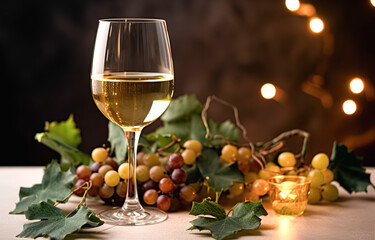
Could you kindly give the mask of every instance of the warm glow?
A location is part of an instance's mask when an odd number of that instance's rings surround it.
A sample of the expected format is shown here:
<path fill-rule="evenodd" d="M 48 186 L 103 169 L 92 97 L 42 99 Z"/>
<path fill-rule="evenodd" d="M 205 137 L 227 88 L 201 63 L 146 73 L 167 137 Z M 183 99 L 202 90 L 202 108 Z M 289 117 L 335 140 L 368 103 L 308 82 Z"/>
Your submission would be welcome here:
<path fill-rule="evenodd" d="M 299 0 L 286 0 L 285 3 L 286 7 L 291 11 L 295 11 L 299 9 L 300 5 L 300 4 Z"/>
<path fill-rule="evenodd" d="M 371 4 L 375 7 L 375 0 L 370 0 Z"/>
<path fill-rule="evenodd" d="M 351 80 L 350 85 L 350 89 L 353 93 L 357 94 L 362 92 L 364 89 L 364 85 L 363 81 L 359 78 L 353 78 L 355 79 Z"/>
<path fill-rule="evenodd" d="M 324 30 L 324 25 L 323 21 L 319 18 L 315 18 L 317 17 L 310 19 L 310 25 L 309 23 L 311 31 L 315 32 L 313 33 L 318 33 L 322 32 L 323 28 Z"/>
<path fill-rule="evenodd" d="M 269 83 L 265 84 L 264 84 L 261 89 L 261 95 L 266 99 L 271 99 L 275 97 L 276 93 L 276 89 L 274 85 Z"/>
<path fill-rule="evenodd" d="M 342 107 L 345 114 L 350 115 L 354 114 L 356 112 L 357 108 L 356 103 L 352 100 L 347 100 L 343 103 Z"/>

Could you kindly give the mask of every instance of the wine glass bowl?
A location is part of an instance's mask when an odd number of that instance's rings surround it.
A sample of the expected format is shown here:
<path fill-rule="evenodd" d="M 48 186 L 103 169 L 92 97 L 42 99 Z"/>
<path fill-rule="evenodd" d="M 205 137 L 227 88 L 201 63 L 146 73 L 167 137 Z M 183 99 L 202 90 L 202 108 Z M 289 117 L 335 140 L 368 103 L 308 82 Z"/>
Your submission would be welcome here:
<path fill-rule="evenodd" d="M 167 214 L 159 209 L 142 207 L 138 198 L 136 178 L 136 158 L 138 142 L 142 129 L 157 119 L 167 108 L 171 100 L 174 89 L 174 74 L 169 39 L 165 21 L 157 19 L 120 18 L 99 20 L 99 24 L 96 39 L 93 58 L 91 77 L 91 89 L 93 98 L 97 106 L 106 118 L 121 127 L 124 131 L 128 145 L 128 157 L 129 169 L 133 170 L 133 174 L 129 174 L 128 188 L 134 191 L 128 191 L 123 207 L 105 211 L 98 216 L 108 223 L 116 225 L 142 225 L 160 222 L 167 218 Z"/>

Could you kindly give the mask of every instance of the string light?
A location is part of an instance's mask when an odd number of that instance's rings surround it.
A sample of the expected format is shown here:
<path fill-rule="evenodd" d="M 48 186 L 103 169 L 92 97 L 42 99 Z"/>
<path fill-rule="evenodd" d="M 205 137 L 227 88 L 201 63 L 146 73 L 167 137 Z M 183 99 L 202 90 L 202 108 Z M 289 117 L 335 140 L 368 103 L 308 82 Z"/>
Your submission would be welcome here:
<path fill-rule="evenodd" d="M 357 108 L 357 107 L 356 103 L 352 100 L 347 100 L 343 103 L 342 107 L 345 114 L 350 115 L 354 114 L 356 112 Z"/>
<path fill-rule="evenodd" d="M 322 20 L 320 18 L 314 17 L 315 18 L 311 18 L 309 25 L 312 32 L 317 33 L 318 33 L 322 32 L 324 28 L 324 24 Z"/>
<path fill-rule="evenodd" d="M 350 90 L 354 93 L 357 94 L 361 93 L 364 89 L 364 85 L 363 81 L 359 78 L 356 78 L 352 79 L 349 85 L 350 86 Z"/>
<path fill-rule="evenodd" d="M 264 84 L 261 88 L 261 94 L 263 98 L 267 99 L 271 99 L 275 97 L 276 93 L 276 88 L 273 84 L 269 83 Z"/>
<path fill-rule="evenodd" d="M 297 11 L 299 9 L 300 5 L 300 4 L 299 0 L 286 0 L 285 3 L 286 6 L 288 10 L 293 11 Z"/>

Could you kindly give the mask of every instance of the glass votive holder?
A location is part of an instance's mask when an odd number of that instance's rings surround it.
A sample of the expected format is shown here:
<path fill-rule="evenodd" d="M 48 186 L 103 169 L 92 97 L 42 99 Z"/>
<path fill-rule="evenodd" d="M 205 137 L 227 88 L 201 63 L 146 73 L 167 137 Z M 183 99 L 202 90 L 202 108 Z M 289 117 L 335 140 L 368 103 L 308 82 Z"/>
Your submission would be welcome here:
<path fill-rule="evenodd" d="M 299 176 L 292 176 L 278 175 L 280 176 L 275 176 L 268 179 L 269 184 L 270 188 L 269 193 L 269 198 L 273 209 L 277 214 L 281 215 L 298 216 L 302 215 L 306 208 L 311 180 L 305 177 Z"/>

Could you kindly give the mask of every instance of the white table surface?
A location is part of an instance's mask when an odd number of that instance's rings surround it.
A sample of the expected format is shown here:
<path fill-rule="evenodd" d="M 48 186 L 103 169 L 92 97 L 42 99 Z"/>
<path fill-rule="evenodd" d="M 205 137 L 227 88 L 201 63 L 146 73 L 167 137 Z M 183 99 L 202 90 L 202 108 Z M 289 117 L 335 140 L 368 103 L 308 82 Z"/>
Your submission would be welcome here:
<path fill-rule="evenodd" d="M 308 205 L 304 215 L 296 218 L 288 218 L 280 217 L 274 214 L 267 201 L 263 202 L 269 215 L 262 217 L 262 224 L 258 230 L 243 231 L 228 239 L 286 239 L 290 240 L 299 239 L 336 239 L 341 240 L 354 239 L 358 240 L 367 239 L 375 239 L 375 191 L 372 187 L 368 187 L 368 193 L 355 193 L 351 195 L 339 187 L 340 197 L 335 203 L 322 203 L 318 205 Z M 197 217 L 191 216 L 186 212 L 169 213 L 168 220 L 158 224 L 143 226 L 113 226 L 105 224 L 100 227 L 74 234 L 65 239 L 125 239 L 129 240 L 134 239 L 213 239 L 206 231 L 185 231 L 191 226 L 190 221 Z M 21 186 L 29 187 L 36 183 L 40 183 L 43 173 L 43 167 L 0 167 L 0 189 L 1 193 L 0 204 L 0 239 L 18 239 L 14 237 L 23 230 L 23 224 L 27 222 L 24 215 L 8 215 L 9 211 L 13 210 L 18 199 L 18 191 Z M 71 211 L 78 203 L 78 198 L 72 197 L 67 204 L 60 205 L 64 210 Z M 88 201 L 88 206 L 97 212 L 103 209 L 103 205 L 97 201 Z M 367 171 L 372 173 L 371 180 L 375 184 L 375 168 L 368 168 Z"/>

